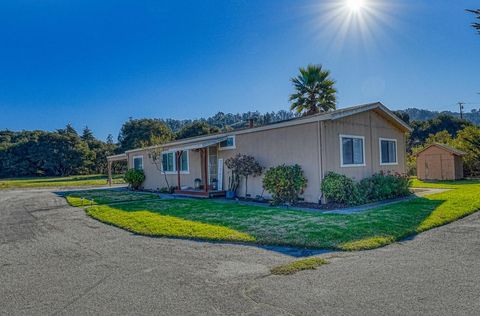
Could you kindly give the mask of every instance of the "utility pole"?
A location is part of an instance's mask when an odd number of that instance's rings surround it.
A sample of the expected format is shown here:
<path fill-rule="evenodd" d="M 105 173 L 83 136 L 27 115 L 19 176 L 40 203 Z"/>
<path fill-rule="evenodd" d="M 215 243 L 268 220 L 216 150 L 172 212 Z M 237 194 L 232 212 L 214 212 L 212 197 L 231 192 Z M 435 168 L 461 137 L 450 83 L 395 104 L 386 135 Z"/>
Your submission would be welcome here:
<path fill-rule="evenodd" d="M 458 102 L 459 107 L 460 111 L 460 116 L 462 120 L 463 118 L 463 111 L 465 102 Z"/>

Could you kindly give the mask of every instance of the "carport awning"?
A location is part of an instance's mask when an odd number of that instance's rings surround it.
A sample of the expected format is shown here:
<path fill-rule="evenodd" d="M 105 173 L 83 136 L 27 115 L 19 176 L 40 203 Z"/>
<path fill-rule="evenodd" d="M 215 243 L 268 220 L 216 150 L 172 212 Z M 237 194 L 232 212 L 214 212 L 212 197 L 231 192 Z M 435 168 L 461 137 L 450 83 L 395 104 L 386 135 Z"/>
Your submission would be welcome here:
<path fill-rule="evenodd" d="M 127 160 L 127 155 L 124 153 L 122 154 L 110 156 L 107 157 L 107 161 L 113 162 L 116 161 L 122 161 Z"/>
<path fill-rule="evenodd" d="M 223 136 L 225 137 L 214 138 L 216 139 L 207 140 L 195 143 L 185 144 L 185 145 L 172 148 L 168 148 L 168 151 L 180 151 L 198 149 L 205 148 L 222 142 L 226 140 L 227 140 L 227 136 Z"/>

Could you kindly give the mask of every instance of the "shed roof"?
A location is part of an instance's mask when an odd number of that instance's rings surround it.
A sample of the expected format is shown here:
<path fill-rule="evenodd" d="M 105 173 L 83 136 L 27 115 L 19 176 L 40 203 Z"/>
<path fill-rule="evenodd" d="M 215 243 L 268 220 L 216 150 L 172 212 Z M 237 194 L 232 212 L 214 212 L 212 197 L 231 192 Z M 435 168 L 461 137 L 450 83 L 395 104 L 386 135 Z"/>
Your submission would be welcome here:
<path fill-rule="evenodd" d="M 439 143 L 434 143 L 432 144 L 431 144 L 421 150 L 416 154 L 417 156 L 429 148 L 433 147 L 437 147 L 458 156 L 462 156 L 466 155 L 466 153 L 450 146 L 445 144 Z"/>

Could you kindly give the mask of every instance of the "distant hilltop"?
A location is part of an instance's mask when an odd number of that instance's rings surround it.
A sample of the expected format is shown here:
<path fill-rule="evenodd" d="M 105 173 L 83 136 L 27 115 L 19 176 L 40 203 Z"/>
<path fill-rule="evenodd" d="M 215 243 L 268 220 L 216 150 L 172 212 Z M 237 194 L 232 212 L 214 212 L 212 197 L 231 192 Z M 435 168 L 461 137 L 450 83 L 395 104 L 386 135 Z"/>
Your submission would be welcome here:
<path fill-rule="evenodd" d="M 432 111 L 423 109 L 413 108 L 408 108 L 404 110 L 395 111 L 397 112 L 404 113 L 408 115 L 410 121 L 418 120 L 423 121 L 432 119 L 437 117 L 442 114 L 447 115 L 455 116 L 456 117 L 460 117 L 460 112 L 444 111 Z M 471 112 L 467 112 L 463 113 L 463 118 L 473 123 L 473 124 L 480 125 L 480 109 L 472 109 Z"/>

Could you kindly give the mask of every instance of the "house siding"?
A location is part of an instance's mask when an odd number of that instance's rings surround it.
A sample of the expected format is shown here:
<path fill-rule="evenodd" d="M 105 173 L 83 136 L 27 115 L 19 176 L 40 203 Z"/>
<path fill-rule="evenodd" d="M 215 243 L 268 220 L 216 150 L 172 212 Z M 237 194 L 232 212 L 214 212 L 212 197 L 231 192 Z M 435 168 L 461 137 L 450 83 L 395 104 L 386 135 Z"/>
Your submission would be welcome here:
<path fill-rule="evenodd" d="M 128 167 L 133 169 L 133 156 L 143 156 L 144 171 L 146 176 L 145 181 L 143 184 L 143 188 L 147 190 L 158 190 L 167 187 L 167 180 L 170 186 L 177 186 L 177 173 L 165 175 L 159 171 L 153 160 L 149 156 L 149 150 L 143 150 L 141 151 L 137 151 L 133 153 L 128 153 Z M 202 170 L 201 157 L 200 152 L 189 150 L 189 174 L 181 173 L 181 186 L 186 185 L 193 186 L 194 180 L 197 178 L 202 178 Z"/>
<path fill-rule="evenodd" d="M 253 156 L 266 169 L 283 164 L 299 164 L 302 168 L 308 180 L 308 185 L 304 193 L 304 198 L 309 201 L 313 201 L 317 202 L 320 196 L 320 169 L 318 143 L 318 123 L 309 123 L 300 125 L 285 127 L 263 131 L 236 135 L 236 148 L 231 150 L 223 150 L 219 151 L 219 158 L 227 159 L 239 153 Z M 262 195 L 263 189 L 262 181 L 263 176 L 258 177 L 249 177 L 248 184 L 248 192 L 251 196 Z M 241 184 L 237 193 L 241 196 L 245 196 L 245 184 L 242 180 Z M 224 184 L 228 185 L 229 170 L 225 167 L 224 178 Z M 268 193 L 264 192 L 263 195 L 268 198 Z"/>
<path fill-rule="evenodd" d="M 332 171 L 359 180 L 381 171 L 386 172 L 400 173 L 402 174 L 406 172 L 406 155 L 406 143 L 405 134 L 401 131 L 393 126 L 386 120 L 374 111 L 369 111 L 334 121 L 329 121 L 325 122 L 325 147 L 328 148 L 327 155 L 324 164 L 325 171 Z M 365 138 L 364 148 L 365 152 L 365 166 L 359 167 L 342 167 L 340 157 L 340 134 L 349 135 L 361 136 Z M 380 162 L 379 138 L 397 139 L 397 165 L 381 165 Z"/>

